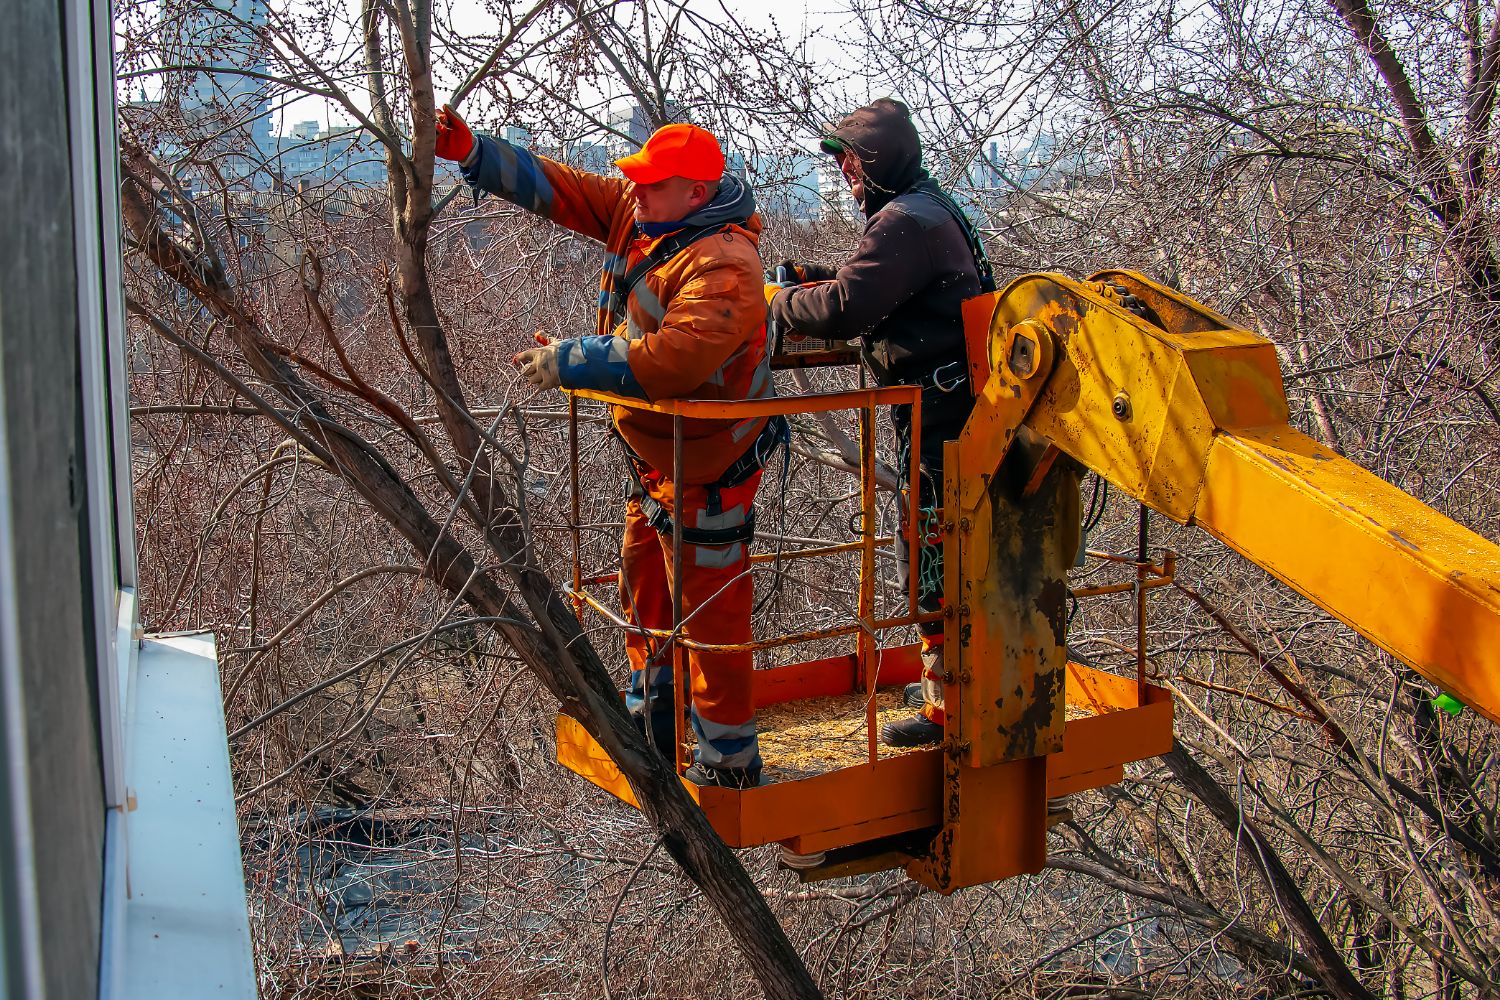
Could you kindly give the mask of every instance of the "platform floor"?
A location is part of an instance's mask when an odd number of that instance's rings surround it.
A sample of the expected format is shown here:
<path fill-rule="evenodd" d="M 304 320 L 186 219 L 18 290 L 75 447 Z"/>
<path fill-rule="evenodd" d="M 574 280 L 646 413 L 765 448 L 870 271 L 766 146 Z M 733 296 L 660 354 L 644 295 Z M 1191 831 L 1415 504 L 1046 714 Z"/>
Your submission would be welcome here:
<path fill-rule="evenodd" d="M 868 750 L 864 693 L 851 693 L 765 706 L 757 715 L 758 736 L 765 772 L 771 781 L 793 780 L 868 762 Z M 876 731 L 885 724 L 912 716 L 916 711 L 902 705 L 902 687 L 890 687 L 876 690 L 877 714 Z M 881 758 L 899 755 L 907 750 L 878 746 Z"/>
<path fill-rule="evenodd" d="M 759 744 L 765 772 L 770 781 L 795 780 L 869 762 L 864 693 L 852 693 L 765 706 L 757 715 Z M 916 713 L 902 703 L 902 686 L 877 689 L 876 733 L 886 723 L 902 720 Z M 1069 721 L 1094 714 L 1088 707 L 1068 703 L 1065 716 Z M 910 752 L 912 748 L 894 748 L 877 744 L 878 758 L 884 759 Z"/>

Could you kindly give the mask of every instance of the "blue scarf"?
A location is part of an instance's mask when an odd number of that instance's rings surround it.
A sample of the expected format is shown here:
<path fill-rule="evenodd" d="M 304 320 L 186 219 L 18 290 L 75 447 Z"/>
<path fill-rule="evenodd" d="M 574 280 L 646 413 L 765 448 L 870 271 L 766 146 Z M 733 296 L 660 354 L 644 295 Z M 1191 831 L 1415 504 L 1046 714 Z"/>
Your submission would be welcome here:
<path fill-rule="evenodd" d="M 686 220 L 678 220 L 667 222 L 646 222 L 636 221 L 635 226 L 642 235 L 653 239 L 661 237 L 685 228 Z"/>

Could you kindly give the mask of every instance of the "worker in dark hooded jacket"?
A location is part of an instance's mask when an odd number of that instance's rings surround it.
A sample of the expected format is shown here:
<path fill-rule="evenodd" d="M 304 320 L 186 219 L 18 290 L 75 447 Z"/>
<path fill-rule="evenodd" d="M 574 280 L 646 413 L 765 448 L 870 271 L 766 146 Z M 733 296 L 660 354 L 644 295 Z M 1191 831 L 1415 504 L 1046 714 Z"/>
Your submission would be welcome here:
<path fill-rule="evenodd" d="M 935 612 L 942 604 L 941 536 L 934 516 L 942 497 L 944 441 L 958 438 L 975 403 L 967 367 L 961 312 L 961 302 L 995 286 L 976 231 L 962 211 L 923 168 L 920 142 L 906 105 L 888 97 L 854 111 L 822 138 L 822 150 L 834 156 L 868 222 L 853 256 L 835 271 L 787 263 L 797 280 L 808 283 L 782 289 L 771 302 L 773 319 L 808 336 L 861 342 L 863 358 L 880 385 L 919 385 L 922 389 L 919 497 L 924 523 L 901 526 L 903 536 L 915 527 L 921 540 L 918 574 L 920 611 Z M 882 727 L 881 741 L 894 746 L 914 746 L 940 741 L 944 723 L 942 656 L 943 622 L 922 623 L 922 681 L 908 690 L 908 701 L 921 714 Z M 891 417 L 904 451 L 910 447 L 910 406 L 896 406 Z M 908 545 L 895 546 L 902 591 L 909 585 Z"/>

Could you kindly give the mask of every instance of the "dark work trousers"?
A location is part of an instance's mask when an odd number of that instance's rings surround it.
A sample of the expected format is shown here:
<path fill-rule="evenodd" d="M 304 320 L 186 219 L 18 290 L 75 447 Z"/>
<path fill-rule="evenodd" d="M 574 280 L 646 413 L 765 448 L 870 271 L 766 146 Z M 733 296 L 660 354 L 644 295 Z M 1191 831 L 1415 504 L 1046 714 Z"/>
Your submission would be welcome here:
<path fill-rule="evenodd" d="M 943 502 L 943 446 L 945 441 L 956 439 L 962 431 L 974 406 L 974 399 L 966 380 L 949 393 L 932 386 L 923 387 L 922 395 L 919 496 L 921 509 L 936 512 Z M 938 611 L 942 606 L 942 536 L 937 517 L 923 517 L 927 523 L 916 526 L 920 534 L 918 608 L 923 613 Z M 891 414 L 902 462 L 900 473 L 904 482 L 909 470 L 911 406 L 892 406 Z M 902 519 L 896 545 L 898 580 L 903 603 L 908 592 L 910 573 L 907 538 L 912 526 L 905 523 L 907 503 L 903 496 Z M 929 641 L 943 634 L 943 620 L 939 620 L 919 625 L 920 633 Z"/>

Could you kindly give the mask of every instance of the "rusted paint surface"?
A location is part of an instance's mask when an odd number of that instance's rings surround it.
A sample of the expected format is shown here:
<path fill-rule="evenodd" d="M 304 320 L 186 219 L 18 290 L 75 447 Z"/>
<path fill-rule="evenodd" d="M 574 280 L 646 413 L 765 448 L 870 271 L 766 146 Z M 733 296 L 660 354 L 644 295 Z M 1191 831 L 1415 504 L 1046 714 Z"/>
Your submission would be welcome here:
<path fill-rule="evenodd" d="M 933 841 L 930 851 L 907 866 L 908 876 L 944 894 L 968 886 L 1040 871 L 1046 860 L 1046 758 L 1039 757 L 1007 762 L 983 768 L 965 767 L 950 758 L 945 765 L 945 782 L 953 787 L 945 824 Z"/>
<path fill-rule="evenodd" d="M 1088 281 L 1122 285 L 1130 294 L 1140 299 L 1162 319 L 1166 329 L 1182 334 L 1197 334 L 1232 329 L 1234 325 L 1221 315 L 1180 293 L 1151 281 L 1134 272 L 1121 270 L 1104 270 L 1091 275 Z"/>
<path fill-rule="evenodd" d="M 959 532 L 953 579 L 967 613 L 962 618 L 955 669 L 949 672 L 960 681 L 949 699 L 952 736 L 962 747 L 962 762 L 971 767 L 1051 753 L 1061 748 L 1064 691 L 1066 574 L 1078 547 L 1078 467 L 1064 459 L 1048 470 L 1030 496 L 1025 493 L 1036 463 L 1047 454 L 1047 445 L 1022 427 L 1018 442 L 994 473 L 982 501 L 967 514 L 968 530 Z M 962 456 L 959 467 L 966 471 L 969 455 Z"/>
<path fill-rule="evenodd" d="M 1036 610 L 1045 616 L 1050 624 L 1055 644 L 1060 646 L 1065 645 L 1067 609 L 1066 604 L 1069 592 L 1064 580 L 1052 580 L 1044 584 L 1037 596 L 1035 604 Z"/>
<path fill-rule="evenodd" d="M 1001 732 L 1006 738 L 1003 752 L 1006 759 L 1017 759 L 1027 756 L 1038 756 L 1027 752 L 1036 746 L 1059 744 L 1056 750 L 1047 750 L 1047 754 L 1058 752 L 1065 723 L 1065 707 L 1063 703 L 1063 681 L 1061 668 L 1038 670 L 1031 692 L 1017 695 L 1020 710 L 1012 723 Z M 996 703 L 997 713 L 1003 710 L 1003 704 Z"/>

